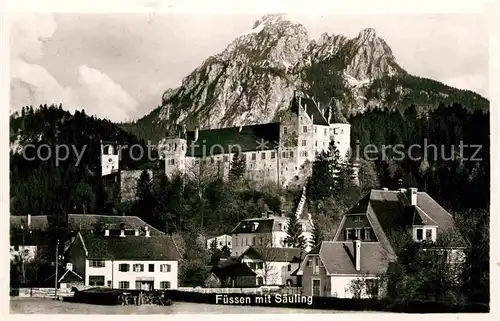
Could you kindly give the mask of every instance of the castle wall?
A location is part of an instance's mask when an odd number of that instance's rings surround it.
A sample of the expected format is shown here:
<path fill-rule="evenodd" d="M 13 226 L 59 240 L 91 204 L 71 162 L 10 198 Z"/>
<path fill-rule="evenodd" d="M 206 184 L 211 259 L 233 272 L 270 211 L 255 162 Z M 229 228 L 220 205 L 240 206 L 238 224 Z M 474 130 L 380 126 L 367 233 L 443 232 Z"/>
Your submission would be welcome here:
<path fill-rule="evenodd" d="M 179 172 L 184 174 L 186 167 L 186 160 L 185 153 L 186 155 L 187 142 L 185 139 L 177 138 L 167 138 L 165 141 L 164 157 L 165 161 L 165 174 L 167 177 L 171 177 Z"/>

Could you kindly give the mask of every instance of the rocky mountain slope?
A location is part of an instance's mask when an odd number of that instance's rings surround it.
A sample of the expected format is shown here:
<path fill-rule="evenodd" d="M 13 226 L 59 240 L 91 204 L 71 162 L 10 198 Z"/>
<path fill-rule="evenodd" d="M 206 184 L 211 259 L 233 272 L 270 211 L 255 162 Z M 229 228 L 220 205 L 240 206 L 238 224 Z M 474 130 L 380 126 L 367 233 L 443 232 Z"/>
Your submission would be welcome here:
<path fill-rule="evenodd" d="M 197 68 L 184 78 L 180 87 L 166 90 L 162 98 L 162 105 L 152 112 L 153 117 L 145 117 L 143 121 L 153 121 L 167 128 L 176 123 L 186 124 L 190 128 L 197 126 L 204 128 L 213 128 L 267 122 L 277 118 L 281 112 L 287 108 L 295 90 L 299 90 L 314 97 L 321 103 L 322 109 L 332 108 L 348 117 L 373 108 L 392 109 L 404 109 L 413 104 L 421 111 L 433 110 L 441 103 L 449 105 L 459 103 L 471 110 L 488 110 L 488 101 L 475 93 L 452 88 L 439 82 L 410 75 L 398 64 L 388 44 L 371 29 L 363 29 L 356 38 L 349 39 L 340 35 L 331 35 L 324 33 L 318 40 L 311 40 L 304 26 L 292 22 L 279 15 L 268 15 L 257 21 L 249 32 L 238 37 L 222 52 L 208 58 Z"/>

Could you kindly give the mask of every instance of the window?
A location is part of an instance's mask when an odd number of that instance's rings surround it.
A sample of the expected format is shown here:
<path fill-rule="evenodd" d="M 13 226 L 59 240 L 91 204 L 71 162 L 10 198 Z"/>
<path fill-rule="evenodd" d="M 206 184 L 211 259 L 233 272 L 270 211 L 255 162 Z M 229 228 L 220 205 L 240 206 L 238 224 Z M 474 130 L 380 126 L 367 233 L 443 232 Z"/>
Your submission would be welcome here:
<path fill-rule="evenodd" d="M 214 164 L 215 161 L 213 157 L 211 157 L 210 160 L 211 164 Z"/>
<path fill-rule="evenodd" d="M 317 256 L 315 257 L 314 258 L 313 264 L 314 262 L 313 269 L 313 274 L 319 274 L 320 260 L 321 259 Z"/>
<path fill-rule="evenodd" d="M 161 281 L 160 284 L 160 288 L 163 289 L 167 289 L 171 288 L 171 282 L 169 281 Z"/>
<path fill-rule="evenodd" d="M 131 269 L 130 268 L 129 264 L 119 264 L 119 271 L 122 272 L 127 272 Z"/>
<path fill-rule="evenodd" d="M 360 228 L 356 228 L 355 231 L 355 235 L 356 239 L 360 240 L 361 238 L 361 233 L 362 229 Z"/>
<path fill-rule="evenodd" d="M 367 240 L 371 240 L 371 229 L 367 228 L 368 229 L 365 229 L 364 233 L 365 231 L 365 234 L 364 239 Z"/>
<path fill-rule="evenodd" d="M 306 127 L 308 126 L 303 126 L 303 133 L 307 133 L 308 128 Z"/>
<path fill-rule="evenodd" d="M 111 280 L 108 280 L 107 282 L 107 286 L 110 287 L 111 287 L 112 283 Z"/>
<path fill-rule="evenodd" d="M 318 142 L 316 140 L 315 142 L 315 146 L 317 147 L 318 146 Z"/>
<path fill-rule="evenodd" d="M 291 151 L 289 152 L 290 158 L 293 158 L 293 151 Z"/>
<path fill-rule="evenodd" d="M 312 264 L 312 260 L 313 259 L 309 258 L 306 264 L 307 267 L 310 267 Z"/>
<path fill-rule="evenodd" d="M 417 240 L 422 240 L 423 238 L 423 229 L 419 228 L 417 229 L 416 230 L 416 236 Z"/>
<path fill-rule="evenodd" d="M 160 272 L 171 272 L 171 265 L 169 264 L 161 264 L 160 267 Z"/>
<path fill-rule="evenodd" d="M 291 264 L 288 264 L 287 271 L 291 271 Z"/>
<path fill-rule="evenodd" d="M 306 151 L 304 151 L 304 157 L 307 157 L 308 156 L 308 152 Z"/>
<path fill-rule="evenodd" d="M 136 272 L 143 272 L 144 270 L 144 265 L 142 264 L 134 264 L 133 267 L 133 271 Z"/>
<path fill-rule="evenodd" d="M 228 162 L 229 160 L 228 156 L 226 154 L 225 156 L 224 154 L 223 159 L 224 162 Z"/>
<path fill-rule="evenodd" d="M 89 285 L 92 286 L 104 286 L 105 282 L 105 278 L 104 276 L 100 276 L 90 275 L 89 278 Z"/>
<path fill-rule="evenodd" d="M 261 159 L 264 160 L 266 159 L 266 155 L 265 152 L 262 152 L 261 155 Z"/>
<path fill-rule="evenodd" d="M 345 231 L 345 240 L 349 240 L 353 239 L 353 229 L 351 228 L 346 228 Z"/>
<path fill-rule="evenodd" d="M 251 159 L 254 160 L 256 160 L 256 153 L 252 153 Z"/>
<path fill-rule="evenodd" d="M 89 260 L 89 267 L 105 267 L 105 262 L 102 260 Z"/>
<path fill-rule="evenodd" d="M 426 229 L 426 240 L 432 240 L 432 229 Z"/>
<path fill-rule="evenodd" d="M 354 216 L 353 219 L 354 222 L 362 222 L 362 216 Z"/>
<path fill-rule="evenodd" d="M 252 238 L 252 245 L 256 245 L 256 238 L 254 235 Z"/>
<path fill-rule="evenodd" d="M 306 140 L 302 140 L 302 146 L 306 146 L 307 145 L 307 141 Z"/>
<path fill-rule="evenodd" d="M 288 133 L 288 131 L 287 127 L 284 127 L 283 129 L 283 133 L 286 134 Z"/>
<path fill-rule="evenodd" d="M 276 155 L 277 154 L 273 151 L 272 153 L 271 151 L 271 159 L 275 159 Z"/>
<path fill-rule="evenodd" d="M 120 281 L 119 284 L 119 288 L 122 289 L 129 289 L 130 287 L 130 283 L 127 281 Z"/>
<path fill-rule="evenodd" d="M 282 152 L 282 158 L 286 158 L 286 152 Z"/>
<path fill-rule="evenodd" d="M 257 263 L 256 264 L 256 269 L 258 269 L 262 270 L 263 268 L 263 263 L 261 262 Z"/>
<path fill-rule="evenodd" d="M 154 270 L 154 264 L 149 264 L 148 269 L 149 272 L 154 272 L 155 268 Z"/>
<path fill-rule="evenodd" d="M 262 286 L 263 284 L 263 277 L 260 276 L 256 278 L 257 282 L 258 287 L 259 286 Z"/>

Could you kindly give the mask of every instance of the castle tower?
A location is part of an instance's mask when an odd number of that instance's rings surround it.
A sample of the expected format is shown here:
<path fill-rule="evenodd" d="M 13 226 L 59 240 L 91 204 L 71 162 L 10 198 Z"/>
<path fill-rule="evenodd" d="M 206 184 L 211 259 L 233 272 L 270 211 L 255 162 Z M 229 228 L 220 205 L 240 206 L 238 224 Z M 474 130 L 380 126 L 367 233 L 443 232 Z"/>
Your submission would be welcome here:
<path fill-rule="evenodd" d="M 333 140 L 336 147 L 340 154 L 341 159 L 345 161 L 347 160 L 348 154 L 350 151 L 350 124 L 346 123 L 334 123 L 330 125 L 330 140 Z"/>
<path fill-rule="evenodd" d="M 186 128 L 183 126 L 178 126 L 178 133 L 174 137 L 170 137 L 165 139 L 164 157 L 165 161 L 165 175 L 170 178 L 177 173 L 184 173 L 186 169 L 186 162 L 187 140 L 185 139 L 186 135 Z M 198 129 L 195 130 L 196 134 L 198 133 Z"/>
<path fill-rule="evenodd" d="M 101 176 L 106 176 L 119 171 L 120 151 L 119 147 L 117 142 L 105 142 L 101 141 Z"/>

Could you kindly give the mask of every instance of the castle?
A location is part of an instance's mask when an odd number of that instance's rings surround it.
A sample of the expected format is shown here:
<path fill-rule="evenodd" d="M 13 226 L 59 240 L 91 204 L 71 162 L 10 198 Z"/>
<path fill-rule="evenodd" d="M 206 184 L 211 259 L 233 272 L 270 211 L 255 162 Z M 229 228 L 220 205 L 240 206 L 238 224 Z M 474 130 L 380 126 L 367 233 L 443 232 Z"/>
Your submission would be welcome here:
<path fill-rule="evenodd" d="M 342 160 L 346 160 L 350 146 L 350 124 L 334 119 L 332 112 L 323 114 L 318 105 L 313 99 L 295 95 L 288 110 L 280 117 L 278 122 L 254 125 L 204 130 L 186 131 L 185 127 L 178 126 L 174 135 L 167 138 L 164 145 L 165 173 L 169 178 L 177 173 L 196 174 L 203 168 L 224 179 L 228 177 L 232 161 L 235 153 L 241 157 L 245 157 L 246 169 L 246 177 L 254 181 L 267 181 L 274 182 L 285 188 L 301 188 L 309 176 L 317 153 L 328 149 L 330 141 L 333 141 L 340 154 Z"/>

